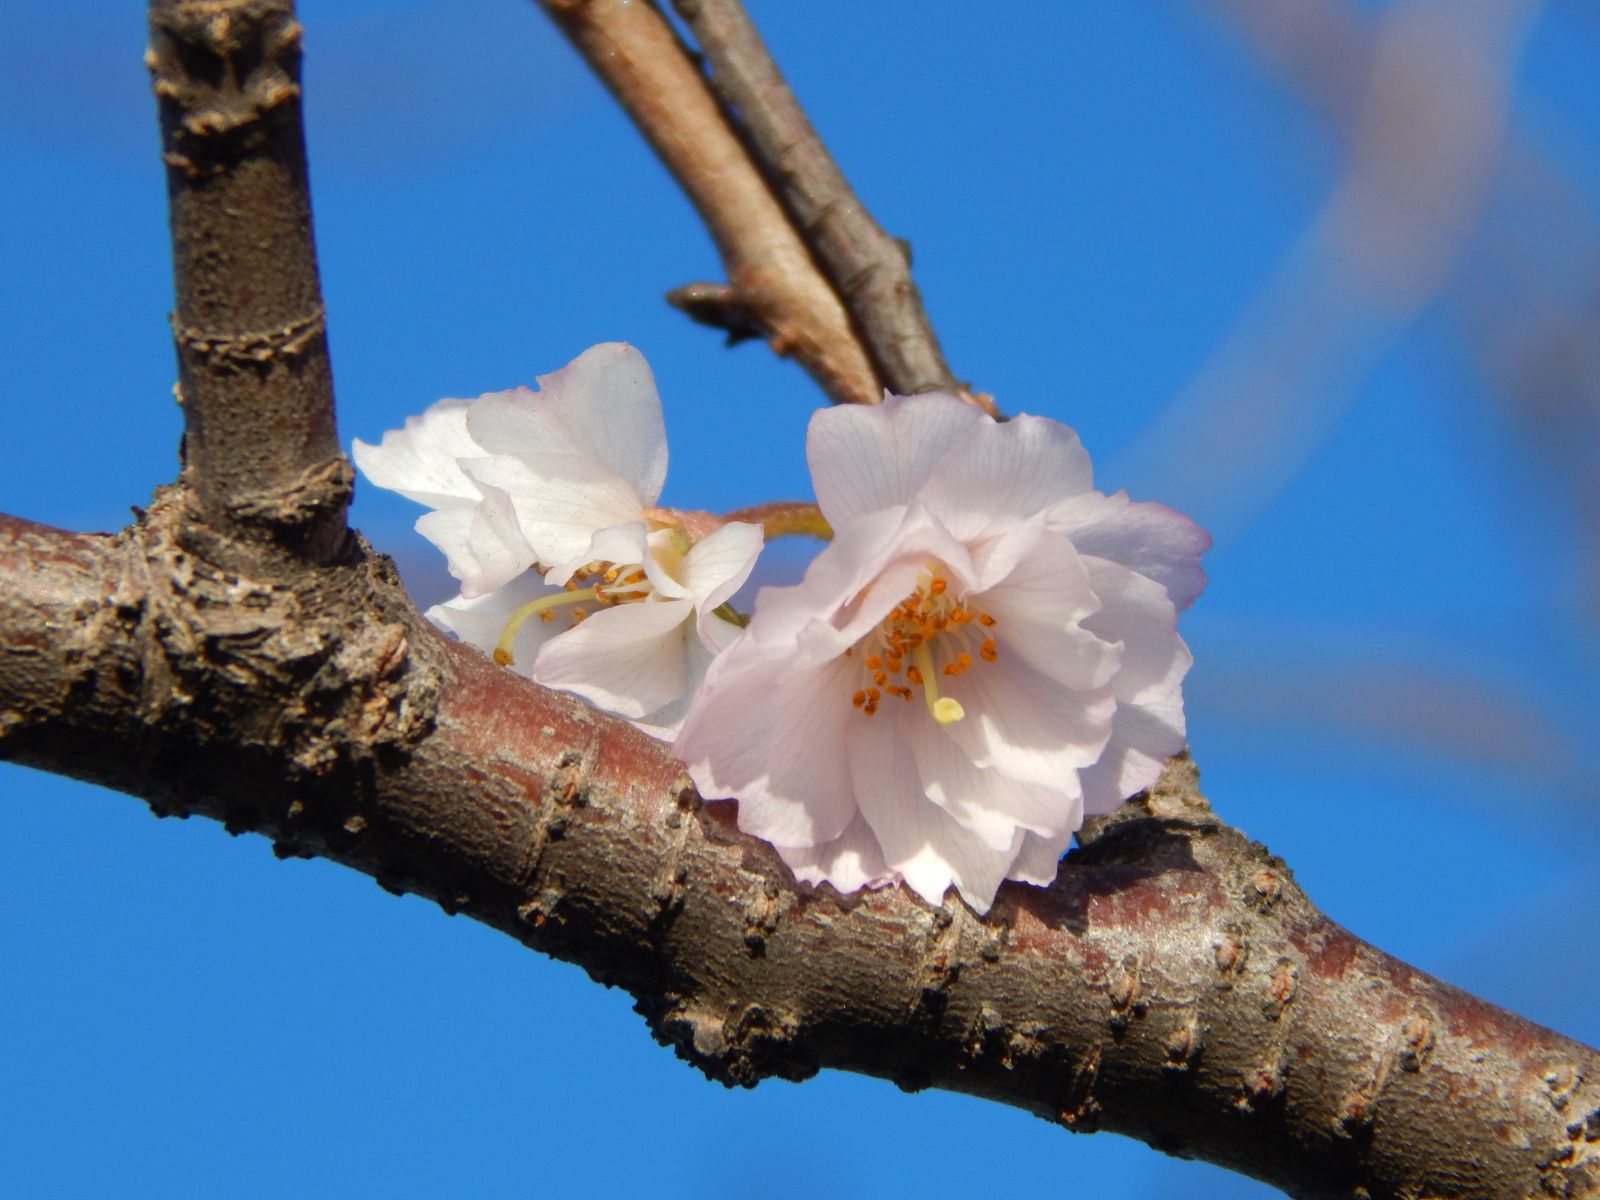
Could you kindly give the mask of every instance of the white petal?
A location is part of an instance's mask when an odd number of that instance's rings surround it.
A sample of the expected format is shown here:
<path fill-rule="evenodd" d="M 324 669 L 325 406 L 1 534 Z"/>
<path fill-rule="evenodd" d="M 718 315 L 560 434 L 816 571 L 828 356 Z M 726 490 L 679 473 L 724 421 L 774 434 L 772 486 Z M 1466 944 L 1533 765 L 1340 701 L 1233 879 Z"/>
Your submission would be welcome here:
<path fill-rule="evenodd" d="M 1104 559 L 1086 558 L 1084 562 L 1102 607 L 1082 622 L 1085 628 L 1109 642 L 1121 643 L 1120 664 L 1111 685 L 1120 702 L 1127 703 L 1175 694 L 1192 662 L 1192 656 L 1176 631 L 1177 614 L 1165 588 L 1142 574 Z"/>
<path fill-rule="evenodd" d="M 480 502 L 472 507 L 441 509 L 424 515 L 416 522 L 417 531 L 445 552 L 449 572 L 461 582 L 463 595 L 470 598 L 485 595 L 527 571 L 536 555 L 522 535 L 509 497 L 500 489 L 484 485 Z"/>
<path fill-rule="evenodd" d="M 861 812 L 876 837 L 889 867 L 898 872 L 909 886 L 932 905 L 939 905 L 948 886 L 955 884 L 968 904 L 981 914 L 988 911 L 996 891 L 1021 846 L 1023 834 L 1019 829 L 1008 847 L 996 850 L 986 846 L 924 795 L 911 747 L 891 729 L 878 727 L 874 717 L 849 730 L 847 742 L 852 779 Z"/>
<path fill-rule="evenodd" d="M 1159 777 L 1167 758 L 1180 752 L 1186 743 L 1184 712 L 1180 695 L 1175 694 L 1155 700 L 1119 706 L 1112 727 L 1112 735 L 1100 759 L 1094 765 L 1080 772 L 1086 813 L 1096 815 L 1111 812 L 1132 795 L 1153 785 Z"/>
<path fill-rule="evenodd" d="M 601 529 L 640 521 L 643 504 L 628 481 L 597 466 L 593 460 L 571 456 L 517 457 L 500 456 L 467 462 L 464 467 L 480 489 L 499 488 L 510 498 L 520 530 L 539 561 L 547 565 L 563 563 L 586 551 L 594 534 Z"/>
<path fill-rule="evenodd" d="M 635 726 L 651 736 L 670 743 L 677 736 L 689 708 L 714 657 L 714 652 L 698 637 L 685 637 L 685 686 L 681 695 L 669 704 L 632 721 Z M 726 622 L 718 622 L 729 626 L 737 636 L 738 628 Z"/>
<path fill-rule="evenodd" d="M 1089 489 L 1093 483 L 1090 461 L 1074 430 L 1053 420 L 1023 415 L 1002 424 L 988 419 L 977 423 L 967 431 L 954 451 L 941 457 L 919 496 L 957 539 L 968 540 L 991 535 Z"/>
<path fill-rule="evenodd" d="M 354 440 L 352 452 L 355 462 L 370 482 L 432 507 L 445 508 L 454 500 L 476 501 L 479 493 L 457 463 L 459 459 L 481 457 L 486 453 L 469 435 L 465 415 L 471 401 L 457 399 L 440 400 L 419 415 L 407 419 L 403 429 L 385 432 L 378 446 Z"/>
<path fill-rule="evenodd" d="M 849 705 L 855 674 L 841 661 L 810 669 L 796 668 L 783 657 L 769 654 L 745 632 L 710 668 L 673 748 L 707 798 L 737 798 L 739 828 L 782 847 L 811 847 L 840 837 L 856 811 L 842 738 L 847 721 L 864 719 Z"/>
<path fill-rule="evenodd" d="M 1115 638 L 1099 637 L 1088 620 L 1102 607 L 1087 565 L 1065 537 L 1041 531 L 1042 536 L 1004 579 L 970 601 L 971 606 L 994 617 L 995 625 L 987 631 L 1002 659 L 1019 658 L 1042 675 L 1071 690 L 1091 690 L 1105 687 L 1118 672 L 1122 651 Z M 985 664 L 975 662 L 973 671 L 989 669 Z"/>
<path fill-rule="evenodd" d="M 1109 495 L 1088 491 L 1053 508 L 1048 516 L 1052 527 L 1069 535 L 1080 553 L 1118 562 L 1164 585 L 1179 612 L 1187 608 L 1204 588 L 1207 579 L 1198 561 L 1211 544 L 1210 536 L 1189 518 L 1156 502 L 1131 502 L 1124 491 Z"/>
<path fill-rule="evenodd" d="M 630 718 L 640 718 L 678 700 L 686 690 L 686 622 L 691 615 L 691 606 L 685 601 L 627 603 L 598 611 L 566 633 L 545 643 L 534 663 L 532 676 L 538 683 L 576 693 L 602 709 Z"/>
<path fill-rule="evenodd" d="M 1099 758 L 1109 737 L 1116 701 L 1109 687 L 1075 692 L 1036 672 L 1015 656 L 1002 656 L 994 663 L 977 663 L 957 679 L 940 679 L 941 690 L 962 704 L 966 717 L 944 728 L 978 766 L 997 769 L 1021 781 L 1046 786 L 1054 785 L 1069 771 L 1090 765 Z"/>
<path fill-rule="evenodd" d="M 777 847 L 779 854 L 801 882 L 815 885 L 826 882 L 843 894 L 886 885 L 897 877 L 887 866 L 876 838 L 858 813 L 838 838 L 818 846 L 794 847 Z"/>
<path fill-rule="evenodd" d="M 646 508 L 656 503 L 667 468 L 667 448 L 661 409 L 650 368 L 637 350 L 621 342 L 595 345 L 559 371 L 540 377 L 537 395 L 524 387 L 481 397 L 467 418 L 470 431 L 487 453 L 529 457 L 568 455 L 597 461 L 605 472 L 624 479 Z"/>
<path fill-rule="evenodd" d="M 880 509 L 908 503 L 922 486 L 941 457 L 955 444 L 990 419 L 976 407 L 944 394 L 927 394 L 911 397 L 890 397 L 876 406 L 846 405 L 817 412 L 810 422 L 806 450 L 819 507 L 836 531 L 855 518 Z"/>
<path fill-rule="evenodd" d="M 1071 835 L 1058 839 L 1048 839 L 1030 833 L 1025 836 L 1022 846 L 1007 875 L 1009 879 L 1047 887 L 1053 883 L 1058 873 L 1060 860 L 1070 845 Z"/>
<path fill-rule="evenodd" d="M 429 619 L 487 655 L 492 653 L 511 614 L 526 603 L 561 590 L 545 586 L 536 574 L 527 572 L 502 587 L 476 598 L 460 596 L 430 608 L 426 614 Z M 566 628 L 566 623 L 544 622 L 534 619 L 526 621 L 520 626 L 512 644 L 513 670 L 528 677 L 540 647 L 548 640 Z"/>
<path fill-rule="evenodd" d="M 692 546 L 680 564 L 678 576 L 688 595 L 701 611 L 709 611 L 726 602 L 747 580 L 761 551 L 764 539 L 760 525 L 733 521 L 722 526 Z"/>
<path fill-rule="evenodd" d="M 971 829 L 993 850 L 1011 846 L 1017 826 L 1045 836 L 1067 836 L 1082 823 L 1082 798 L 1076 771 L 1066 771 L 1052 787 L 1021 782 L 994 770 L 977 767 L 954 739 L 919 706 L 905 715 L 906 732 L 912 742 L 921 784 L 926 795 L 965 827 Z"/>

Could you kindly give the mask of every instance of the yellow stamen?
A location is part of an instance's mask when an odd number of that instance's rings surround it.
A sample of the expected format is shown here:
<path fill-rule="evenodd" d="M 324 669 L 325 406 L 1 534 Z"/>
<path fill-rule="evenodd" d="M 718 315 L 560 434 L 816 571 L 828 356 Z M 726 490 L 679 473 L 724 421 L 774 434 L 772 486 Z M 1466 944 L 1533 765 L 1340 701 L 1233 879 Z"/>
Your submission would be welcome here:
<path fill-rule="evenodd" d="M 512 666 L 513 660 L 511 648 L 520 626 L 530 617 L 538 615 L 542 621 L 552 619 L 551 609 L 602 599 L 596 586 L 574 591 L 566 591 L 539 598 L 524 605 L 515 610 L 504 627 L 492 654 L 493 660 L 501 666 Z"/>

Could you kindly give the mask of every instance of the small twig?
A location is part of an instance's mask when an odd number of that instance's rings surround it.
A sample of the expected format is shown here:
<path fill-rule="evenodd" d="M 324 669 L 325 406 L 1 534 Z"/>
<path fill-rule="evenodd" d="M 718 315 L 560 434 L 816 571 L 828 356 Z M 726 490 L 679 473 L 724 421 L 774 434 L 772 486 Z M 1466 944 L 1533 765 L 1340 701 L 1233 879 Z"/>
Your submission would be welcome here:
<path fill-rule="evenodd" d="M 178 395 L 185 412 L 185 476 L 209 525 L 228 536 L 275 542 L 320 563 L 342 552 L 351 476 L 338 444 L 323 306 L 313 242 L 299 97 L 300 29 L 290 0 L 151 0 L 149 65 L 158 102 L 168 182 L 176 299 L 173 327 L 179 367 Z"/>
<path fill-rule="evenodd" d="M 768 337 L 769 332 L 747 303 L 728 284 L 697 282 L 674 288 L 665 294 L 666 301 L 697 323 L 724 331 L 727 336 L 727 345 L 731 347 L 743 341 Z"/>
<path fill-rule="evenodd" d="M 637 125 L 698 210 L 719 249 L 732 289 L 763 326 L 775 353 L 794 356 L 833 400 L 872 403 L 882 395 L 875 375 L 838 296 L 827 282 L 722 114 L 701 73 L 660 12 L 651 5 L 620 0 L 538 0 Z"/>
<path fill-rule="evenodd" d="M 905 246 L 878 226 L 850 186 L 817 135 L 738 0 L 672 0 L 711 68 L 711 85 L 744 135 L 747 147 L 824 272 L 845 303 L 883 385 L 899 395 L 935 390 L 958 392 L 993 412 L 989 398 L 970 394 L 952 377 L 911 277 Z"/>

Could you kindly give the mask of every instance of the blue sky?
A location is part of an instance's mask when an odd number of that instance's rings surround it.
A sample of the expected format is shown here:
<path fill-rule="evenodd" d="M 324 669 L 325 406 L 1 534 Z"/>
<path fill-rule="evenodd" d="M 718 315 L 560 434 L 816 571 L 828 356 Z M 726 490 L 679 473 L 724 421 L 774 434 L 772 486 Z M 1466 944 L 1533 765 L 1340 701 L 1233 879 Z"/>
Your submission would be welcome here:
<path fill-rule="evenodd" d="M 1502 40 L 1512 146 L 1424 297 L 1386 308 L 1317 247 L 1318 216 L 1349 181 L 1341 129 L 1208 4 L 1026 5 L 990 24 L 956 3 L 766 3 L 750 7 L 818 127 L 877 218 L 913 244 L 915 273 L 953 366 L 1012 412 L 1039 412 L 1077 427 L 1107 486 L 1187 508 L 1218 533 L 1209 590 L 1188 616 L 1191 736 L 1206 790 L 1223 816 L 1281 853 L 1327 912 L 1393 953 L 1576 1037 L 1600 1042 L 1600 967 L 1570 933 L 1600 905 L 1600 762 L 1591 743 L 1600 675 L 1600 620 L 1579 496 L 1600 439 L 1596 393 L 1548 382 L 1574 313 L 1594 321 L 1600 187 L 1600 24 L 1580 0 L 1554 0 Z M 725 1093 L 654 1045 L 626 999 L 489 931 L 323 862 L 277 862 L 267 843 L 200 821 L 157 821 L 125 796 L 0 766 L 0 1175 L 13 1195 L 619 1194 L 804 1197 L 1077 1187 L 1112 1196 L 1267 1194 L 1264 1189 L 1110 1136 L 1072 1137 L 1018 1112 L 837 1074 Z M 307 0 L 306 120 L 343 440 L 372 439 L 436 399 L 529 383 L 603 339 L 634 342 L 652 362 L 667 411 L 670 503 L 713 509 L 808 495 L 801 437 L 817 395 L 801 372 L 751 344 L 730 351 L 660 302 L 668 287 L 719 275 L 709 239 L 634 132 L 532 5 L 515 0 Z M 0 415 L 0 510 L 77 529 L 115 529 L 175 468 L 165 197 L 138 5 L 99 0 L 17 3 L 0 54 L 0 140 L 10 215 L 0 228 L 8 285 L 0 334 L 13 378 Z M 405 501 L 361 487 L 352 519 L 430 602 L 448 586 Z M 1331 95 L 1360 107 L 1363 77 L 1332 73 Z M 1362 4 L 1361 20 L 1396 18 L 1396 5 Z"/>

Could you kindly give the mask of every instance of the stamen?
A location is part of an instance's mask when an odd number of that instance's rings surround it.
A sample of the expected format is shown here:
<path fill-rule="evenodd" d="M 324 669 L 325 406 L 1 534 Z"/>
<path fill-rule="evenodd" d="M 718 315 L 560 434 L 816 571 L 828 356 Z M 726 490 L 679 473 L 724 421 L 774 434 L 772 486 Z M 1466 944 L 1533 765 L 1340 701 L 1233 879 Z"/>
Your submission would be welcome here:
<path fill-rule="evenodd" d="M 586 588 L 579 591 L 567 591 L 539 598 L 515 610 L 504 627 L 492 654 L 493 660 L 501 666 L 513 666 L 512 647 L 516 634 L 524 621 L 537 614 L 543 620 L 551 620 L 550 611 L 559 607 L 583 603 L 599 598 L 597 588 Z"/>

